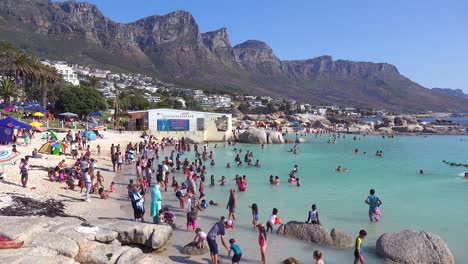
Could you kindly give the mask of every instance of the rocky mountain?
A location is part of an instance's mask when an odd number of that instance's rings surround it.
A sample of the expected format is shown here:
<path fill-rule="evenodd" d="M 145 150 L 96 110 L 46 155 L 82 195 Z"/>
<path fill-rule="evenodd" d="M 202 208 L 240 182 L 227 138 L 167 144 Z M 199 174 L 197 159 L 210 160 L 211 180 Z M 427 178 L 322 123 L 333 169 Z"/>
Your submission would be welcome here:
<path fill-rule="evenodd" d="M 431 90 L 438 93 L 451 96 L 456 97 L 467 99 L 468 99 L 468 94 L 465 94 L 462 89 L 441 88 L 440 88 L 432 88 Z"/>
<path fill-rule="evenodd" d="M 52 2 L 48 0 L 0 0 L 0 38 L 11 42 L 40 56 L 84 64 L 96 65 L 118 71 L 142 72 L 176 84 L 189 87 L 240 91 L 252 94 L 282 96 L 316 104 L 325 103 L 333 103 L 358 107 L 369 107 L 400 111 L 437 111 L 468 112 L 468 100 L 438 93 L 425 88 L 412 81 L 400 74 L 395 66 L 385 63 L 357 62 L 342 60 L 334 60 L 329 55 L 306 60 L 284 61 L 279 60 L 272 49 L 262 41 L 250 40 L 232 47 L 226 28 L 202 34 L 193 16 L 186 11 L 178 11 L 162 16 L 152 16 L 127 24 L 117 23 L 107 18 L 92 4 L 77 2 Z"/>

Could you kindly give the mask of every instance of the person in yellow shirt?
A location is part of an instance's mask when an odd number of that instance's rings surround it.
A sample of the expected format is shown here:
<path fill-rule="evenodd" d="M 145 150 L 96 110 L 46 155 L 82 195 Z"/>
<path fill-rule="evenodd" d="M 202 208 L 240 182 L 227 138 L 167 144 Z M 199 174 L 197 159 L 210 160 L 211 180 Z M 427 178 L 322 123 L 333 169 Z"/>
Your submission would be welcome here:
<path fill-rule="evenodd" d="M 354 263 L 355 264 L 357 264 L 359 261 L 361 264 L 365 264 L 365 260 L 362 254 L 362 243 L 363 239 L 367 236 L 367 232 L 364 230 L 360 230 L 359 235 L 356 239 L 355 245 L 354 258 L 355 256 Z"/>

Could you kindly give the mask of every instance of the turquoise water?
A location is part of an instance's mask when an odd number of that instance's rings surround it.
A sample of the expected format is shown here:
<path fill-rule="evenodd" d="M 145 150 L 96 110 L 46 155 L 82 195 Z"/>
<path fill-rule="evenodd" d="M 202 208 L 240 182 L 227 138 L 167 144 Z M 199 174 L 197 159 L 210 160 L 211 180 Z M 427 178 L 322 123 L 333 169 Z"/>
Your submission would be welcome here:
<path fill-rule="evenodd" d="M 253 162 L 258 159 L 263 163 L 261 168 L 245 166 L 241 168 L 226 169 L 227 162 L 234 164 L 235 152 L 221 144 L 215 150 L 212 143 L 209 150 L 214 152 L 217 167 L 208 169 L 207 186 L 209 182 L 209 175 L 214 174 L 218 181 L 222 175 L 232 179 L 236 174 L 247 175 L 248 183 L 247 192 L 237 193 L 238 200 L 236 228 L 228 232 L 228 237 L 235 237 L 245 252 L 245 259 L 258 261 L 259 257 L 257 240 L 257 234 L 251 230 L 251 213 L 248 205 L 254 202 L 259 205 L 261 222 L 266 222 L 273 207 L 277 208 L 284 223 L 293 220 L 305 221 L 312 202 L 317 204 L 322 224 L 330 230 L 335 226 L 356 237 L 359 229 L 366 229 L 369 234 L 364 243 L 364 253 L 368 263 L 384 263 L 375 254 L 375 240 L 385 232 L 413 229 L 429 231 L 440 235 L 447 243 L 458 262 L 468 261 L 468 252 L 465 245 L 468 240 L 467 210 L 468 192 L 468 180 L 463 179 L 462 174 L 468 169 L 463 167 L 451 167 L 443 163 L 442 160 L 468 164 L 468 136 L 398 136 L 392 139 L 379 136 L 359 136 L 355 142 L 351 134 L 337 140 L 337 144 L 327 144 L 328 136 L 316 137 L 312 135 L 305 138 L 310 142 L 299 145 L 299 155 L 287 152 L 294 145 L 266 145 L 263 151 L 259 145 L 235 145 L 244 150 L 240 156 L 243 161 L 246 149 L 254 152 Z M 318 249 L 324 251 L 326 263 L 351 263 L 353 259 L 353 249 L 343 250 L 322 248 L 316 245 L 288 239 L 273 234 L 268 236 L 267 256 L 270 263 L 278 263 L 288 257 L 293 256 L 307 263 L 311 263 L 313 250 Z M 208 229 L 220 215 L 227 215 L 226 206 L 229 188 L 235 185 L 231 183 L 224 187 L 217 186 L 213 189 L 206 188 L 207 200 L 213 199 L 221 204 L 216 207 L 211 207 L 200 218 L 199 223 L 204 229 Z M 383 218 L 378 224 L 370 223 L 367 214 L 368 208 L 364 203 L 370 188 L 374 188 L 383 202 L 382 208 Z M 298 176 L 301 180 L 303 186 L 299 188 L 287 183 L 288 174 L 295 163 L 299 166 Z M 281 186 L 271 186 L 267 180 L 271 174 L 280 176 Z M 350 171 L 340 173 L 333 171 L 339 164 Z M 384 154 L 383 158 L 375 156 L 376 150 L 382 150 Z M 354 154 L 355 147 L 360 151 L 359 155 Z M 193 152 L 187 155 L 193 161 Z M 424 175 L 419 174 L 420 169 L 425 171 Z M 177 180 L 182 181 L 182 175 Z"/>

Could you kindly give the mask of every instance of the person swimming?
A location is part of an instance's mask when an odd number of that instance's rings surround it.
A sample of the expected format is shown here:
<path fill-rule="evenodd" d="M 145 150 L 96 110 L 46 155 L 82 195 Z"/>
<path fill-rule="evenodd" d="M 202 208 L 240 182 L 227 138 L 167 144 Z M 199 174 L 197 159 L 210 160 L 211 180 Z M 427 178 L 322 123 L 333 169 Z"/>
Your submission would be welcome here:
<path fill-rule="evenodd" d="M 339 166 L 334 170 L 338 172 L 343 172 L 349 170 L 346 168 L 342 168 L 342 166 Z"/>

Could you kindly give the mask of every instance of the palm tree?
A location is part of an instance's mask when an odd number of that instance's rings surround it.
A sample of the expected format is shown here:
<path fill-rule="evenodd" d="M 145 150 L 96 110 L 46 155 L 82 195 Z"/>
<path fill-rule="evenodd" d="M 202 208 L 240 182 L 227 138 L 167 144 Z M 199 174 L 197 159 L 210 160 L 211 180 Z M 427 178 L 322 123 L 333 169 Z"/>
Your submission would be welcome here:
<path fill-rule="evenodd" d="M 50 66 L 41 64 L 39 67 L 39 75 L 38 77 L 42 94 L 41 99 L 43 107 L 46 108 L 47 106 L 48 84 L 51 83 L 53 84 L 61 80 L 61 77 L 56 70 L 56 69 Z"/>
<path fill-rule="evenodd" d="M 95 88 L 97 88 L 99 84 L 99 78 L 95 77 L 97 76 L 92 76 L 90 78 L 89 77 L 90 87 Z"/>
<path fill-rule="evenodd" d="M 5 78 L 1 80 L 0 85 L 0 94 L 3 99 L 5 104 L 10 104 L 11 100 L 12 96 L 13 98 L 17 96 L 17 89 L 13 81 L 12 83 L 10 80 L 11 79 Z"/>

